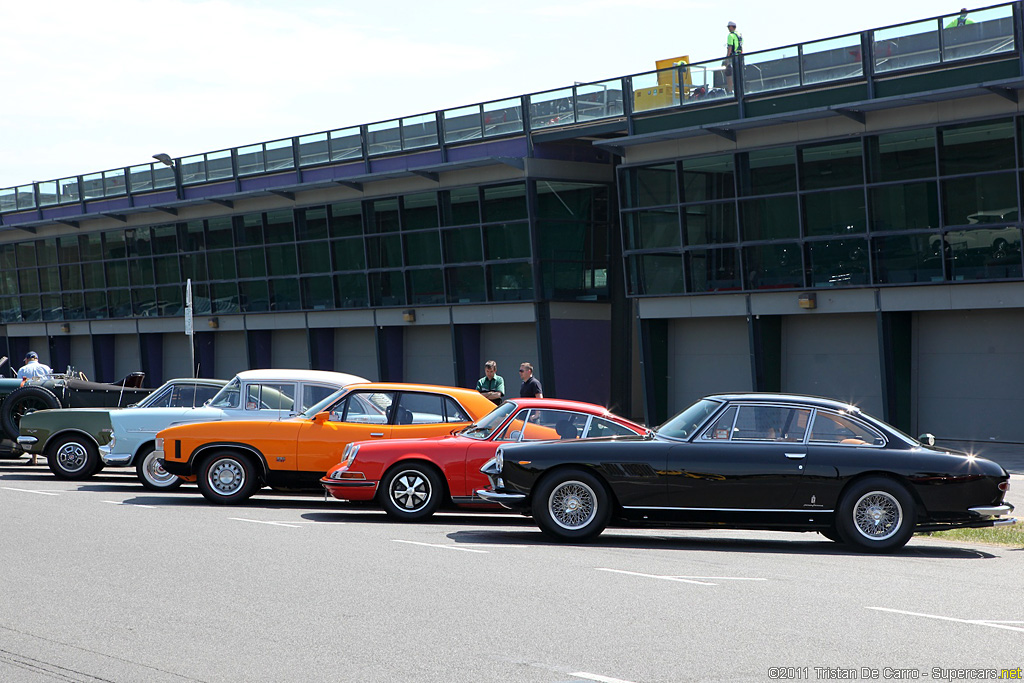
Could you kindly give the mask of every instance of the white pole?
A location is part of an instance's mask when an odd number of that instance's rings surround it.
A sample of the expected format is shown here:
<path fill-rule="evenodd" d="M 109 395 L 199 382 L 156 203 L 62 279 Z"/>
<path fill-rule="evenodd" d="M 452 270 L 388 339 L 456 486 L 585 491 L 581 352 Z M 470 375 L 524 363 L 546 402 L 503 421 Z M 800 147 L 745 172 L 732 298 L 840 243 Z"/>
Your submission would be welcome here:
<path fill-rule="evenodd" d="M 193 320 L 193 305 L 191 279 L 189 278 L 186 283 L 185 310 L 185 334 L 189 337 L 190 359 L 190 367 L 194 378 L 197 377 L 195 362 L 194 331 Z"/>

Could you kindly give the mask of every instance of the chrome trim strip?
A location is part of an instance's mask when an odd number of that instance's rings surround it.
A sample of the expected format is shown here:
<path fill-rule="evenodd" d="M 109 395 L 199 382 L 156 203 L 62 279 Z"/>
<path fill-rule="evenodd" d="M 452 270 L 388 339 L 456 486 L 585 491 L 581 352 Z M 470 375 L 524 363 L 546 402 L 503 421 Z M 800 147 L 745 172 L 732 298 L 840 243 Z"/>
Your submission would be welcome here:
<path fill-rule="evenodd" d="M 1014 506 L 1007 504 L 992 506 L 984 506 L 969 508 L 969 512 L 984 516 L 1000 516 L 1008 514 L 1014 510 Z"/>
<path fill-rule="evenodd" d="M 835 509 L 822 509 L 818 508 L 810 509 L 762 509 L 740 508 L 704 508 L 648 506 L 623 506 L 624 509 L 643 510 L 664 510 L 687 511 L 708 511 L 731 512 L 785 512 L 808 513 L 834 513 Z"/>
<path fill-rule="evenodd" d="M 519 493 L 506 493 L 487 490 L 476 490 L 476 495 L 485 500 L 496 502 L 511 502 L 522 501 L 526 499 L 526 495 Z"/>
<path fill-rule="evenodd" d="M 28 445 L 34 444 L 38 442 L 38 438 L 33 436 L 17 436 L 17 443 L 23 446 Z"/>
<path fill-rule="evenodd" d="M 1016 524 L 1020 521 L 1015 518 L 1007 518 L 1005 519 L 996 520 L 992 523 L 994 527 L 1003 526 L 1007 526 Z"/>

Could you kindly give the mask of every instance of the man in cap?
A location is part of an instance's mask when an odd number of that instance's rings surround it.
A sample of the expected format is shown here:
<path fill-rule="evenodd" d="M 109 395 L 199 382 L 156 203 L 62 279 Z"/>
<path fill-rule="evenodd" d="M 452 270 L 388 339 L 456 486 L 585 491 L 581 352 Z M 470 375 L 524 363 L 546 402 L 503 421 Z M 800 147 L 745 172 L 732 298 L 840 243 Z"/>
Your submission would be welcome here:
<path fill-rule="evenodd" d="M 735 61 L 734 57 L 743 54 L 742 35 L 736 31 L 736 23 L 730 20 L 727 25 L 729 33 L 727 37 L 727 50 L 726 59 L 722 61 L 725 67 L 726 89 L 729 94 L 733 93 L 733 65 Z"/>
<path fill-rule="evenodd" d="M 972 20 L 968 19 L 968 12 L 967 8 L 962 8 L 959 15 L 951 20 L 946 26 L 947 29 L 963 26 L 974 23 Z"/>
<path fill-rule="evenodd" d="M 52 374 L 52 369 L 48 366 L 39 362 L 37 353 L 33 351 L 29 351 L 24 358 L 24 364 L 18 371 L 18 377 L 23 380 L 46 377 Z"/>

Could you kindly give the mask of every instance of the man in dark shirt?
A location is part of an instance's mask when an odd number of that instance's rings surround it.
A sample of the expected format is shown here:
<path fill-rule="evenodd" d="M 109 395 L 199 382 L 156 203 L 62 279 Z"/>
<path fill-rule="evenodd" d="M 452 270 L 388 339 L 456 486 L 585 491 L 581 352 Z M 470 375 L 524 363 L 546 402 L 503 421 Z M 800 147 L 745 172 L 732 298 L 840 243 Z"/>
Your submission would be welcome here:
<path fill-rule="evenodd" d="M 542 388 L 541 384 L 533 375 L 533 368 L 531 364 L 525 362 L 521 364 L 519 371 L 520 376 L 523 381 L 520 391 L 520 397 L 525 398 L 543 398 Z"/>

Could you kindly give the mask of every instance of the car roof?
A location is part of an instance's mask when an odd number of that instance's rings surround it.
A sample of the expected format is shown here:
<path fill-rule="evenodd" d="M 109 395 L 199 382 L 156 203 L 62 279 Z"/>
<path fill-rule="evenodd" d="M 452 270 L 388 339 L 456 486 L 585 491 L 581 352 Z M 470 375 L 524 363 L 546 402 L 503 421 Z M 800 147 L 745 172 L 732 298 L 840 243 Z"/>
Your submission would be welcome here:
<path fill-rule="evenodd" d="M 504 400 L 513 402 L 524 408 L 547 408 L 571 410 L 600 415 L 612 414 L 608 408 L 597 404 L 567 399 L 547 398 L 529 398 L 509 397 Z"/>
<path fill-rule="evenodd" d="M 356 383 L 364 383 L 368 381 L 366 378 L 350 374 L 330 371 L 295 369 L 256 369 L 239 372 L 236 376 L 243 381 L 265 381 L 269 380 L 288 381 L 307 381 L 324 382 L 339 385 L 346 385 Z"/>
<path fill-rule="evenodd" d="M 859 412 L 859 408 L 854 404 L 817 396 L 785 393 L 757 392 L 747 392 L 745 393 L 726 393 L 709 395 L 705 398 L 732 401 L 753 401 L 787 403 L 799 403 L 817 407 L 824 407 L 837 410 Z"/>
<path fill-rule="evenodd" d="M 162 386 L 173 384 L 204 384 L 216 386 L 222 386 L 226 384 L 227 380 L 208 378 L 174 378 L 166 381 Z"/>
<path fill-rule="evenodd" d="M 459 387 L 414 383 L 390 382 L 365 382 L 350 385 L 345 389 L 354 390 L 358 389 L 362 390 L 369 389 L 380 391 L 416 391 L 440 393 L 451 395 L 473 395 L 480 396 L 480 393 L 474 389 L 468 389 Z"/>

